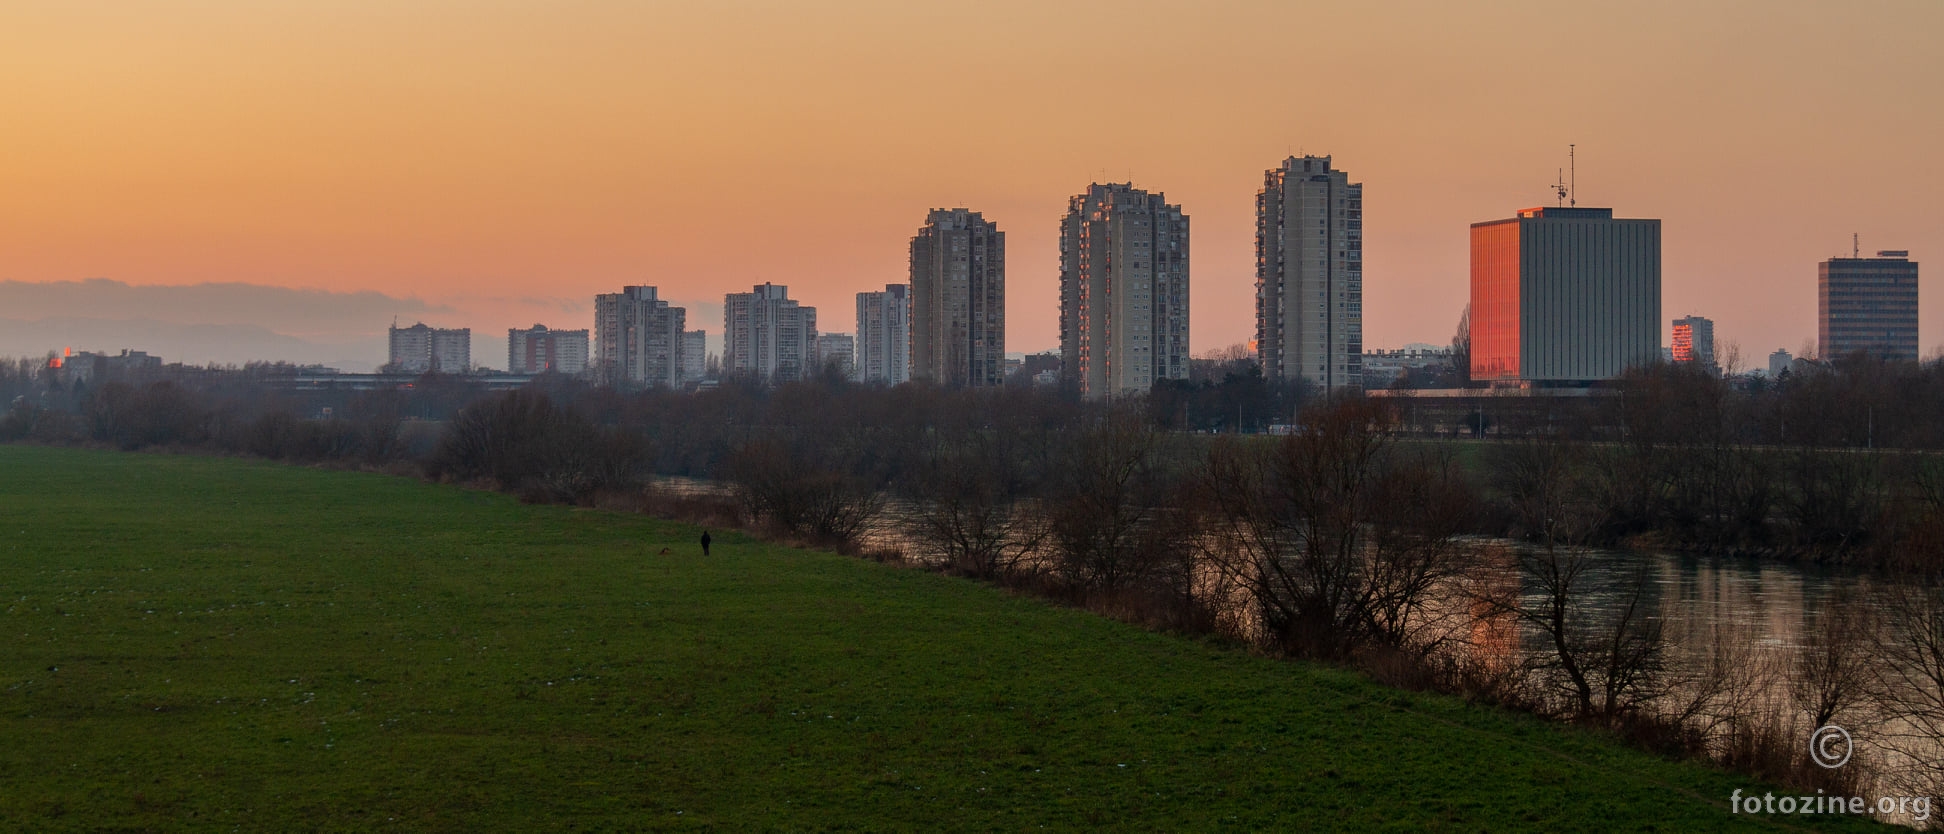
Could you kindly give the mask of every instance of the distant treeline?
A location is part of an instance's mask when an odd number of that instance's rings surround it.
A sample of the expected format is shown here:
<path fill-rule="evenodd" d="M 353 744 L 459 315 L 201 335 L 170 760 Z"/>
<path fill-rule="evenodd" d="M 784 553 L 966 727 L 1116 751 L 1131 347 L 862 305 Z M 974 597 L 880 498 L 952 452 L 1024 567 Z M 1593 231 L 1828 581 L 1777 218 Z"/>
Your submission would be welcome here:
<path fill-rule="evenodd" d="M 1147 477 L 1177 480 L 1207 460 L 1211 433 L 1255 432 L 1300 422 L 1321 401 L 1310 388 L 1271 383 L 1240 355 L 1198 367 L 1199 380 L 1163 382 L 1147 396 L 1108 404 L 1081 402 L 1057 389 L 1026 385 L 958 392 L 917 384 L 890 387 L 853 385 L 837 375 L 773 388 L 733 378 L 710 390 L 622 392 L 543 375 L 521 392 L 490 392 L 468 377 L 427 375 L 408 387 L 382 391 L 293 390 L 279 381 L 294 369 L 271 365 L 231 369 L 183 369 L 157 378 L 109 380 L 64 389 L 40 361 L 0 362 L 0 439 L 213 449 L 283 460 L 413 468 L 435 478 L 483 480 L 536 501 L 587 502 L 598 493 L 637 489 L 654 475 L 677 475 L 745 484 L 801 472 L 851 493 L 925 500 L 974 474 L 1001 482 L 951 488 L 1001 489 L 1004 500 L 1040 499 L 1074 473 L 1074 447 L 1106 421 L 1149 435 L 1138 462 Z M 1466 532 L 1531 537 L 1514 504 L 1517 487 L 1486 452 L 1510 442 L 1560 441 L 1571 451 L 1574 499 L 1601 508 L 1585 541 L 1883 564 L 1935 534 L 1922 519 L 1944 492 L 1934 452 L 1944 452 L 1944 365 L 1855 359 L 1772 380 L 1738 385 L 1684 366 L 1656 365 L 1616 381 L 1609 396 L 1558 400 L 1540 416 L 1523 397 L 1477 409 L 1469 424 L 1440 426 L 1446 435 L 1494 439 L 1448 451 L 1479 505 Z M 1405 398 L 1372 403 L 1391 432 L 1432 441 L 1419 407 Z M 799 509 L 783 495 L 753 496 L 751 510 L 795 529 Z M 1142 488 L 1164 495 L 1179 485 L 1157 482 Z"/>

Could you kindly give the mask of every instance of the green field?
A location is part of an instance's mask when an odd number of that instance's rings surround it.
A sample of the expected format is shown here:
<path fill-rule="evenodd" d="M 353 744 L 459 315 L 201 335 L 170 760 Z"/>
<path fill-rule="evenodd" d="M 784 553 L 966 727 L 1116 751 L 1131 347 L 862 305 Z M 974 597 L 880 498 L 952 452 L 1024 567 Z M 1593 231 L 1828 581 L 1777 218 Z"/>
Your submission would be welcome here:
<path fill-rule="evenodd" d="M 1344 671 L 1268 659 L 1131 627 L 960 580 L 716 533 L 716 556 L 701 558 L 694 528 L 627 515 L 520 504 L 504 496 L 387 477 L 217 459 L 0 446 L 0 827 L 31 830 L 481 830 L 685 828 L 754 829 L 1488 830 L 1801 828 L 1817 821 L 1730 816 L 1725 798 L 1748 780 L 1638 754 L 1584 733 L 1443 698 L 1388 690 Z"/>

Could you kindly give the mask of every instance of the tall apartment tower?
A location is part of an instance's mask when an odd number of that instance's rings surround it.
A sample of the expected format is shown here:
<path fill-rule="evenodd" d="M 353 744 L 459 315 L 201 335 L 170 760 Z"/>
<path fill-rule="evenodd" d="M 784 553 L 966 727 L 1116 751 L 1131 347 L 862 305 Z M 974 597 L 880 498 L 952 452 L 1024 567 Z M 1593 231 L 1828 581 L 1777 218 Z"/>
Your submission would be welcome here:
<path fill-rule="evenodd" d="M 1189 377 L 1189 220 L 1178 205 L 1167 205 L 1164 195 L 1112 183 L 1090 185 L 1087 191 L 1072 198 L 1061 227 L 1061 300 L 1060 305 L 1061 353 L 1064 381 L 1086 399 L 1095 399 L 1148 391 L 1156 379 Z"/>
<path fill-rule="evenodd" d="M 1819 306 L 1819 354 L 1825 361 L 1860 352 L 1882 359 L 1915 361 L 1919 358 L 1918 309 L 1918 263 L 1909 260 L 1907 250 L 1880 250 L 1875 258 L 1833 258 L 1819 264 L 1818 298 Z"/>
<path fill-rule="evenodd" d="M 1692 364 L 1719 372 L 1715 352 L 1714 323 L 1706 317 L 1688 316 L 1672 321 L 1671 358 L 1673 362 L 1681 364 Z"/>
<path fill-rule="evenodd" d="M 856 378 L 863 383 L 879 382 L 894 385 L 910 380 L 910 301 L 906 284 L 888 284 L 883 291 L 857 293 Z"/>
<path fill-rule="evenodd" d="M 1257 355 L 1265 375 L 1272 380 L 1309 380 L 1326 392 L 1362 386 L 1361 289 L 1362 185 L 1350 182 L 1346 172 L 1331 168 L 1331 156 L 1290 157 L 1266 173 L 1264 188 L 1257 194 L 1256 275 Z"/>
<path fill-rule="evenodd" d="M 817 350 L 816 310 L 788 298 L 786 286 L 765 283 L 754 287 L 752 292 L 726 294 L 724 313 L 725 318 L 722 369 L 724 374 L 749 374 L 767 381 L 793 381 L 807 378 L 814 373 Z"/>
<path fill-rule="evenodd" d="M 400 372 L 464 374 L 471 370 L 469 328 L 450 329 L 432 328 L 421 322 L 407 328 L 399 328 L 394 324 L 389 331 L 389 348 L 388 367 Z"/>
<path fill-rule="evenodd" d="M 682 332 L 682 360 L 684 385 L 702 381 L 707 375 L 707 361 L 708 357 L 707 338 L 705 329 Z"/>
<path fill-rule="evenodd" d="M 1516 385 L 1569 386 L 1615 378 L 1630 367 L 1659 360 L 1661 288 L 1660 221 L 1656 219 L 1616 219 L 1608 208 L 1545 207 L 1520 210 L 1515 218 L 1471 225 L 1471 375 L 1474 380 Z"/>
<path fill-rule="evenodd" d="M 999 386 L 1004 381 L 1004 313 L 1005 236 L 994 223 L 984 220 L 980 213 L 961 209 L 932 209 L 926 223 L 910 241 L 911 376 L 953 387 Z"/>
<path fill-rule="evenodd" d="M 508 372 L 515 374 L 537 374 L 549 371 L 569 375 L 579 375 L 586 370 L 589 347 L 589 330 L 550 330 L 544 325 L 537 324 L 528 329 L 508 329 Z"/>
<path fill-rule="evenodd" d="M 683 334 L 686 322 L 686 310 L 659 298 L 657 288 L 650 286 L 627 286 L 619 293 L 597 295 L 595 339 L 597 375 L 601 382 L 619 387 L 681 387 L 683 383 Z"/>
<path fill-rule="evenodd" d="M 833 364 L 845 379 L 855 379 L 855 342 L 852 334 L 840 333 L 820 333 L 817 338 L 817 350 L 816 363 L 819 373 L 830 368 Z"/>

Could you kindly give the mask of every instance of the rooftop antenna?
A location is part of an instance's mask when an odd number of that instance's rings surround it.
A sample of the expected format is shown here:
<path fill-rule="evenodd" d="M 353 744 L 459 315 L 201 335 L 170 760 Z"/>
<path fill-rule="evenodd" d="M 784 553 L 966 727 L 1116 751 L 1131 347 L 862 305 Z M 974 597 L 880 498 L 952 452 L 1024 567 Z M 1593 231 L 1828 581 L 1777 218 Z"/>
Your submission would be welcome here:
<path fill-rule="evenodd" d="M 1569 169 L 1568 192 L 1568 207 L 1576 207 L 1576 144 L 1569 144 Z"/>
<path fill-rule="evenodd" d="M 1562 169 L 1558 171 L 1558 176 L 1556 182 L 1553 187 L 1556 192 L 1559 206 L 1564 208 L 1568 195 L 1568 188 L 1565 177 L 1565 171 Z"/>
<path fill-rule="evenodd" d="M 1860 258 L 1860 236 L 1856 233 L 1853 232 L 1853 246 L 1852 259 Z"/>

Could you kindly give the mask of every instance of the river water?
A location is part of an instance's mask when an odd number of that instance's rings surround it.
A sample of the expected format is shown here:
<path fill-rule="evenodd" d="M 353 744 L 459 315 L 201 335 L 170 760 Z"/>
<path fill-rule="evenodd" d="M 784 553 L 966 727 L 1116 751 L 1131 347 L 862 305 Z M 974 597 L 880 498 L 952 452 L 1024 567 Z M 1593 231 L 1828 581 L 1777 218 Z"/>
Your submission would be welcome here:
<path fill-rule="evenodd" d="M 1722 645 L 1733 647 L 1729 656 L 1745 675 L 1739 684 L 1757 691 L 1736 693 L 1742 700 L 1762 703 L 1779 712 L 1791 711 L 1787 671 L 1830 605 L 1877 605 L 1885 579 L 1859 570 L 1749 559 L 1617 550 L 1587 551 L 1588 570 L 1576 597 L 1596 618 L 1616 615 L 1628 602 L 1637 577 L 1646 577 L 1643 611 L 1661 625 L 1669 670 L 1676 679 L 1700 674 L 1701 668 L 1722 657 Z M 1463 618 L 1449 627 L 1467 630 L 1464 641 L 1475 654 L 1495 663 L 1515 664 L 1549 648 L 1541 633 L 1516 626 L 1502 615 L 1496 618 Z M 917 560 L 924 549 L 914 535 L 917 507 L 894 499 L 865 533 L 862 544 L 865 549 L 900 551 Z M 1520 583 L 1509 549 L 1518 546 L 1507 542 L 1480 542 L 1480 546 L 1497 552 L 1497 557 L 1486 559 L 1476 580 L 1508 589 Z M 1894 770 L 1898 755 L 1873 739 L 1869 729 L 1852 727 L 1858 752 Z M 658 479 L 657 488 L 692 494 L 731 495 L 725 484 L 689 479 Z M 1531 586 L 1519 589 L 1533 603 Z M 1803 726 L 1805 746 L 1813 728 Z M 1442 607 L 1458 610 L 1462 602 Z"/>

